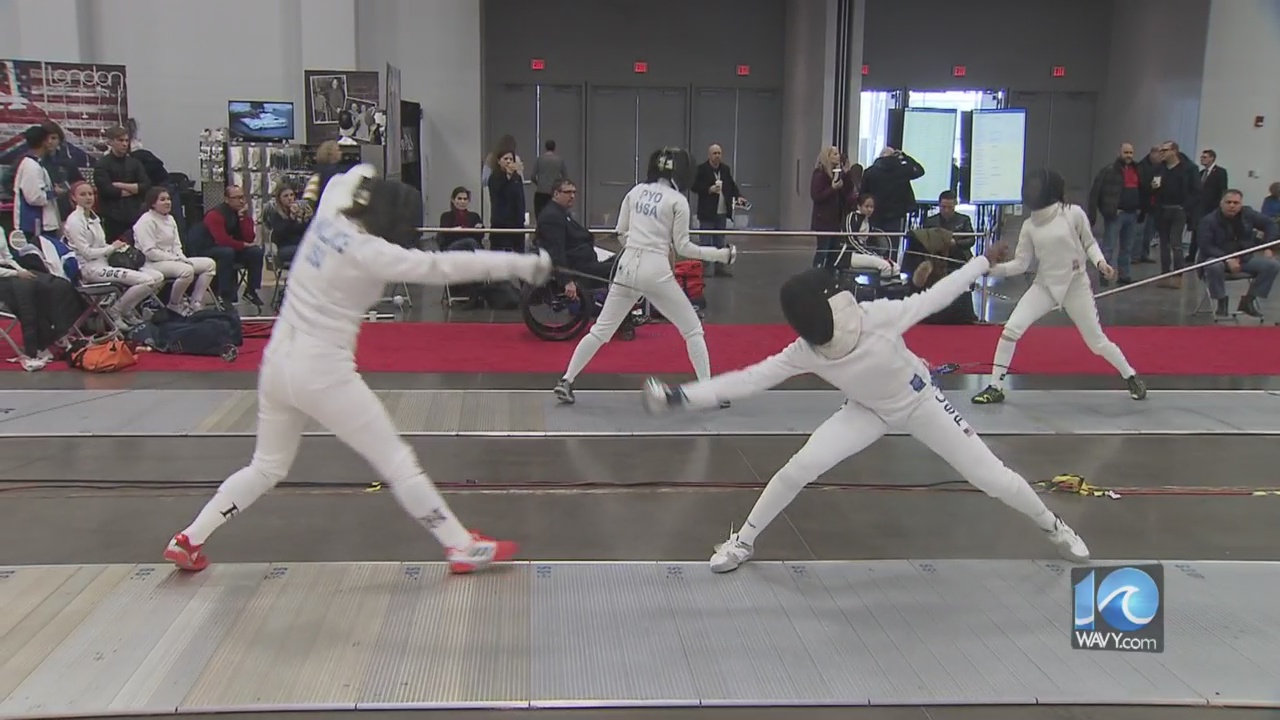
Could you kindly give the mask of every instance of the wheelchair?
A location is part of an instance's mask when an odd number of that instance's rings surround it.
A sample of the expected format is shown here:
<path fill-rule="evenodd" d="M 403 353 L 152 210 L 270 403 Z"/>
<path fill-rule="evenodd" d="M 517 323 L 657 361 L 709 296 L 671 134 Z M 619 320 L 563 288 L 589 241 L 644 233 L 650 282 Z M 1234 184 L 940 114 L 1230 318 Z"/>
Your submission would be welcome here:
<path fill-rule="evenodd" d="M 567 297 L 555 281 L 540 286 L 524 285 L 521 290 L 520 308 L 523 321 L 528 329 L 539 339 L 556 342 L 574 340 L 586 332 L 607 297 L 608 287 L 582 292 L 574 299 Z M 647 300 L 642 299 L 631 312 L 630 322 L 623 325 L 618 332 L 617 339 L 626 341 L 634 339 L 635 328 L 648 322 L 652 317 Z M 614 253 L 596 247 L 597 256 L 602 260 L 612 257 Z"/>

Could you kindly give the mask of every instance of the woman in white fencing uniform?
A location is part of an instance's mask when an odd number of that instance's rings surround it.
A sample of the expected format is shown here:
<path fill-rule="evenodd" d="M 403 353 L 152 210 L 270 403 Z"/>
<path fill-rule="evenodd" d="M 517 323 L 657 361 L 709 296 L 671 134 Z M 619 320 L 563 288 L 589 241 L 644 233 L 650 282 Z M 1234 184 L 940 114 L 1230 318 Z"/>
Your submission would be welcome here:
<path fill-rule="evenodd" d="M 634 187 L 621 203 L 616 232 L 623 249 L 615 265 L 614 276 L 604 306 L 591 330 L 577 345 L 564 376 L 553 390 L 561 402 L 574 403 L 573 382 L 603 345 L 609 341 L 638 300 L 643 296 L 680 331 L 697 378 L 710 378 L 710 362 L 702 325 L 693 306 L 674 276 L 670 255 L 673 248 L 679 256 L 729 265 L 736 261 L 737 251 L 731 244 L 722 248 L 702 247 L 689 240 L 690 213 L 686 193 L 692 182 L 695 169 L 688 151 L 679 148 L 665 147 L 653 152 L 648 161 L 646 181 Z"/>
<path fill-rule="evenodd" d="M 169 191 L 161 187 L 152 187 L 144 198 L 148 209 L 133 225 L 135 245 L 147 258 L 146 269 L 156 271 L 172 281 L 168 305 L 169 309 L 181 314 L 196 313 L 203 308 L 203 300 L 215 276 L 217 263 L 209 257 L 186 257 L 176 222 L 171 213 L 172 203 Z M 186 297 L 187 288 L 191 288 L 190 296 Z"/>
<path fill-rule="evenodd" d="M 783 313 L 800 337 L 780 352 L 752 366 L 672 389 L 654 377 L 644 383 L 644 403 L 650 413 L 679 408 L 702 408 L 763 392 L 796 375 L 812 373 L 839 389 L 847 398 L 845 404 L 817 429 L 801 449 L 771 479 L 741 528 L 716 548 L 710 562 L 713 572 L 731 572 L 752 557 L 756 537 L 794 498 L 802 488 L 850 456 L 855 455 L 892 430 L 908 432 L 953 467 L 967 482 L 1030 518 L 1068 560 L 1087 561 L 1090 552 L 1079 536 L 1046 506 L 1025 479 L 997 458 L 932 380 L 927 365 L 907 348 L 902 335 L 923 319 L 946 307 L 983 275 L 1006 248 L 997 244 L 929 289 L 902 300 L 879 300 L 859 304 L 850 292 L 839 290 L 830 272 L 816 267 L 786 281 L 779 292 Z"/>
<path fill-rule="evenodd" d="M 376 180 L 373 166 L 362 165 L 329 180 L 315 217 L 303 238 L 291 270 L 289 290 L 267 346 L 259 376 L 257 443 L 251 463 L 228 478 L 190 526 L 173 538 L 164 557 L 185 570 L 199 571 L 208 565 L 202 546 L 221 524 L 250 505 L 286 476 L 295 458 L 306 422 L 312 417 L 372 465 L 406 511 L 432 533 L 445 548 L 452 573 L 465 573 L 513 556 L 517 546 L 470 532 L 459 522 L 422 469 L 411 447 L 401 437 L 384 407 L 355 369 L 356 340 L 367 311 L 379 302 L 387 283 L 402 282 L 435 285 L 520 279 L 536 284 L 548 281 L 552 260 L 544 253 L 537 255 L 480 251 L 431 253 L 408 249 L 418 241 L 423 204 L 418 191 L 402 183 Z"/>
<path fill-rule="evenodd" d="M 1076 326 L 1089 349 L 1112 365 L 1126 382 L 1130 396 L 1135 400 L 1143 400 L 1147 393 L 1146 386 L 1118 346 L 1107 337 L 1100 323 L 1086 266 L 1092 263 L 1106 279 L 1113 279 L 1117 273 L 1106 261 L 1096 242 L 1085 209 L 1065 202 L 1065 182 L 1057 172 L 1042 169 L 1028 174 L 1023 187 L 1023 202 L 1032 212 L 1022 226 L 1014 258 L 991 269 L 991 277 L 1008 277 L 1024 274 L 1033 259 L 1039 261 L 1035 279 L 1019 301 L 1003 329 L 994 356 L 992 372 L 995 381 L 971 399 L 976 404 L 1001 403 L 1005 398 L 1003 387 L 1011 365 L 1017 342 L 1031 325 L 1047 313 L 1060 306 Z"/>
<path fill-rule="evenodd" d="M 82 280 L 87 283 L 109 282 L 129 286 L 110 309 L 114 319 L 127 325 L 135 325 L 142 321 L 134 312 L 138 305 L 163 285 L 165 277 L 159 271 L 147 268 L 134 269 L 112 266 L 108 260 L 114 254 L 125 251 L 131 246 L 120 240 L 107 244 L 101 220 L 93 209 L 97 199 L 96 190 L 92 184 L 82 181 L 74 184 L 69 191 L 76 208 L 65 221 L 64 235 L 77 257 Z"/>

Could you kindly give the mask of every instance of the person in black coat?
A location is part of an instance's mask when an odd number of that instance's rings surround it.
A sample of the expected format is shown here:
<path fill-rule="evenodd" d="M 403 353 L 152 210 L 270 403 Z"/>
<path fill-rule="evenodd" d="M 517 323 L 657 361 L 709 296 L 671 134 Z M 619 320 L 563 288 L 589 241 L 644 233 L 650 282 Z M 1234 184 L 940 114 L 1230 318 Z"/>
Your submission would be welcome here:
<path fill-rule="evenodd" d="M 732 221 L 734 206 L 742 197 L 729 165 L 722 162 L 723 152 L 720 146 L 714 144 L 709 147 L 708 160 L 697 167 L 690 189 L 697 197 L 695 215 L 699 222 L 699 229 L 726 230 Z M 699 244 L 720 248 L 725 247 L 725 236 L 721 234 L 702 236 L 706 240 L 699 240 Z M 716 263 L 713 270 L 716 276 L 731 277 L 731 272 L 722 263 Z"/>
<path fill-rule="evenodd" d="M 886 147 L 874 163 L 863 174 L 862 194 L 870 194 L 876 198 L 876 208 L 872 223 L 887 232 L 902 232 L 905 228 L 906 217 L 917 210 L 918 205 L 911 182 L 925 175 L 925 169 L 914 158 L 892 147 Z"/>
<path fill-rule="evenodd" d="M 437 227 L 458 229 L 447 232 L 441 232 L 438 236 L 437 243 L 441 251 L 462 251 L 483 249 L 484 225 L 481 216 L 468 208 L 472 196 L 467 188 L 458 186 L 451 193 L 451 209 L 441 214 Z"/>
<path fill-rule="evenodd" d="M 496 157 L 487 184 L 491 201 L 490 226 L 495 229 L 525 228 L 526 205 L 524 183 L 518 167 L 514 151 L 506 151 Z M 490 235 L 490 248 L 495 251 L 524 252 L 524 235 L 516 233 L 502 233 Z"/>
<path fill-rule="evenodd" d="M 1239 190 L 1229 189 L 1223 195 L 1219 208 L 1202 218 L 1197 229 L 1200 251 L 1205 261 L 1242 251 L 1280 239 L 1280 229 L 1272 219 L 1243 204 L 1243 195 Z M 1204 277 L 1211 298 L 1216 301 L 1216 316 L 1228 317 L 1228 303 L 1225 280 L 1228 273 L 1242 273 L 1253 277 L 1249 289 L 1239 300 L 1238 310 L 1252 316 L 1263 317 L 1256 300 L 1267 298 L 1280 271 L 1280 264 L 1274 248 L 1268 248 L 1203 267 Z"/>

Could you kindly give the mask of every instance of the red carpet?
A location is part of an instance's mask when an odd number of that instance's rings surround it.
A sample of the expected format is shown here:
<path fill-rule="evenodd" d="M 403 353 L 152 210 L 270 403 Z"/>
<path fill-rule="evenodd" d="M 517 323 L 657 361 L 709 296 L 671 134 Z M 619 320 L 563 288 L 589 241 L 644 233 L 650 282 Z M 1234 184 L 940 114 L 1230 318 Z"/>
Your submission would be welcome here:
<path fill-rule="evenodd" d="M 359 368 L 365 372 L 468 373 L 562 373 L 576 344 L 538 341 L 520 324 L 379 323 L 366 325 L 360 339 Z M 1145 375 L 1270 375 L 1280 373 L 1280 327 L 1111 327 L 1107 331 L 1137 369 Z M 1015 374 L 1050 375 L 1112 375 L 1112 368 L 1088 350 L 1073 327 L 1044 326 L 1032 328 L 1020 342 L 1012 364 Z M 674 328 L 664 323 L 640 328 L 634 342 L 610 342 L 598 354 L 585 373 L 682 374 L 691 372 L 683 343 Z M 987 374 L 1000 330 L 998 326 L 960 327 L 918 326 L 907 335 L 908 345 L 930 364 L 963 364 L 962 373 Z M 716 373 L 740 367 L 767 357 L 795 338 L 789 327 L 775 325 L 707 325 L 705 333 Z M 139 356 L 139 364 L 127 372 L 228 372 L 256 370 L 265 339 L 247 339 L 236 363 L 225 363 L 220 359 L 146 353 Z M 67 370 L 65 363 L 52 363 L 47 370 Z M 20 371 L 20 365 L 4 362 L 0 367 Z"/>

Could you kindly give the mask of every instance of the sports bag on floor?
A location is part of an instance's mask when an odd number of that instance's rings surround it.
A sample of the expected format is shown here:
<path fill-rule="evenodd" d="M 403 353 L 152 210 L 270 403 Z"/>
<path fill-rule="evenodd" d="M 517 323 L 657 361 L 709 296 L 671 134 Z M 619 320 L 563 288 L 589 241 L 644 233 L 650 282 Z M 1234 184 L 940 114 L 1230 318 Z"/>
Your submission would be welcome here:
<path fill-rule="evenodd" d="M 66 359 L 70 367 L 94 373 L 110 373 L 119 371 L 137 364 L 136 356 L 127 343 L 117 338 L 105 342 L 94 343 L 84 340 L 79 340 L 72 344 L 67 353 Z"/>

